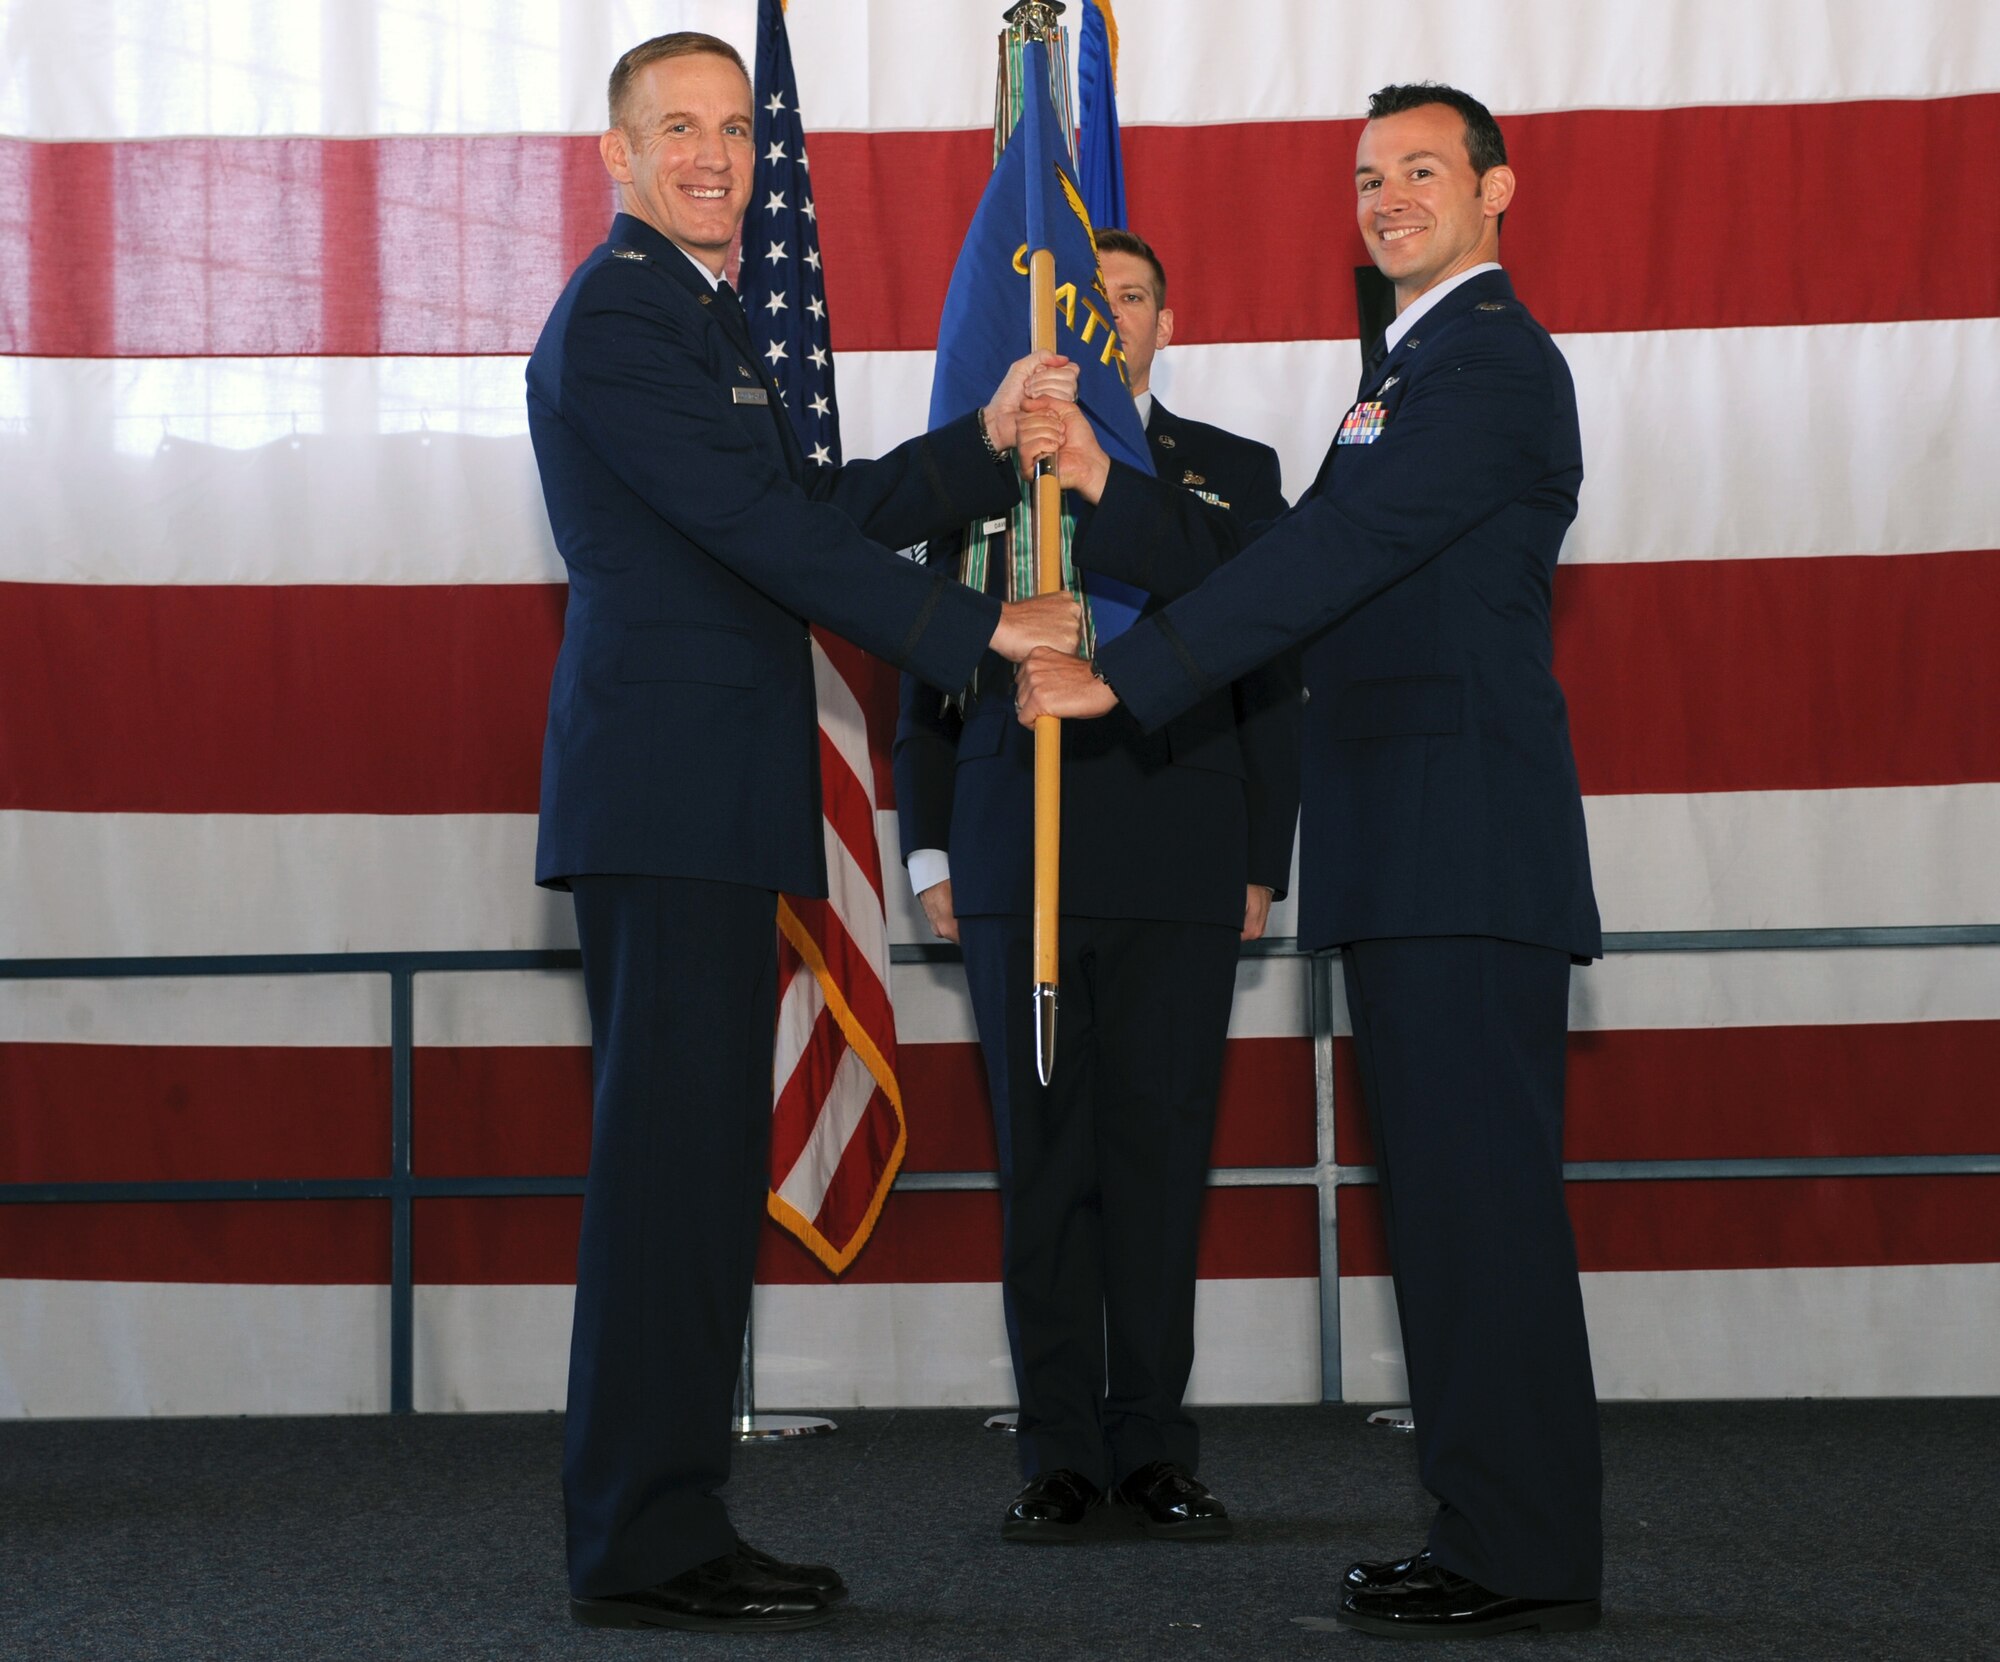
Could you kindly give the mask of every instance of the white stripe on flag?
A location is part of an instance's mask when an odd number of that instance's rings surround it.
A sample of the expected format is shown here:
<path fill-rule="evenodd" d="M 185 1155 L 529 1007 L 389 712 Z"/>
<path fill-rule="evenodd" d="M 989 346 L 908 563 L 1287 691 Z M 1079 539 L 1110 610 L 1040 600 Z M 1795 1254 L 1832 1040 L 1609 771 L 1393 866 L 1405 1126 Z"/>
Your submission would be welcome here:
<path fill-rule="evenodd" d="M 806 1052 L 826 1003 L 823 991 L 815 974 L 801 962 L 785 984 L 780 997 L 772 1075 L 774 1096 L 785 1088 Z"/>
<path fill-rule="evenodd" d="M 1382 83 L 1435 77 L 1469 87 L 1500 114 L 1526 110 L 1945 96 L 2000 86 L 2000 28 L 1985 0 L 1917 0 L 1889 9 L 1865 0 L 1677 0 L 1673 5 L 1577 7 L 1571 0 L 1444 0 L 1365 13 L 1319 0 L 1149 0 L 1123 20 L 1118 94 L 1124 125 L 1357 117 Z M 653 34 L 688 27 L 718 34 L 752 57 L 755 0 L 573 0 L 561 7 L 522 6 L 515 0 L 457 0 L 449 7 L 342 7 L 337 31 L 311 6 L 251 7 L 229 52 L 217 53 L 208 0 L 96 0 L 83 4 L 16 7 L 7 27 L 11 74 L 0 80 L 0 130 L 38 139 L 317 134 L 580 132 L 603 126 L 602 83 L 618 53 Z M 803 101 L 815 130 L 976 129 L 990 123 L 993 47 L 1000 6 L 940 5 L 936 0 L 870 0 L 869 5 L 803 5 L 786 18 Z M 912 73 L 910 42 L 922 42 L 920 69 Z"/>
<path fill-rule="evenodd" d="M 185 360 L 0 360 L 0 404 L 24 418 L 0 439 L 0 581 L 154 583 L 420 583 L 561 581 L 525 429 L 520 359 L 286 359 L 208 360 L 229 377 L 226 421 L 196 421 L 211 388 L 172 391 Z M 1885 324 L 1569 335 L 1561 339 L 1577 384 L 1587 469 L 1580 517 L 1563 551 L 1571 563 L 1907 553 L 1992 547 L 2000 520 L 2000 470 L 1986 465 L 1984 437 L 2000 428 L 2000 318 Z M 1359 364 L 1354 341 L 1179 345 L 1160 358 L 1157 385 L 1163 400 L 1278 448 L 1289 496 L 1308 486 L 1348 400 Z M 842 354 L 843 420 L 851 455 L 879 455 L 923 428 L 934 354 L 925 351 Z M 414 431 L 427 382 L 436 383 L 428 436 Z"/>
<path fill-rule="evenodd" d="M 64 980 L 0 980 L 0 1044 L 102 1044 L 159 1046 L 383 1047 L 390 1043 L 389 981 L 382 975 L 318 974 L 267 978 L 241 976 Z M 429 999 L 434 980 L 425 977 L 420 998 Z"/>
<path fill-rule="evenodd" d="M 0 870 L 37 873 L 0 907 L 0 957 L 575 947 L 574 921 L 567 895 L 536 889 L 531 880 L 535 825 L 532 815 L 182 815 L 0 811 Z M 1607 930 L 1638 930 L 1941 924 L 2000 915 L 2000 783 L 1937 787 L 1586 797 L 1597 890 Z M 909 913 L 899 913 L 901 940 L 930 938 Z"/>
<path fill-rule="evenodd" d="M 1570 1025 L 1576 1032 L 2000 1021 L 2000 947 L 1620 954 L 1572 978 Z M 140 1045 L 385 1046 L 388 1042 L 387 980 L 383 976 L 0 982 L 0 1043 Z M 418 1046 L 584 1047 L 591 1039 L 580 974 L 573 972 L 448 972 L 419 976 L 413 1005 Z M 961 969 L 948 963 L 894 966 L 891 981 L 901 1046 L 977 1042 Z M 1298 959 L 1241 961 L 1230 1029 L 1234 1038 L 1300 1037 L 1310 1032 L 1306 967 Z M 1334 1031 L 1349 1031 L 1336 985 Z"/>

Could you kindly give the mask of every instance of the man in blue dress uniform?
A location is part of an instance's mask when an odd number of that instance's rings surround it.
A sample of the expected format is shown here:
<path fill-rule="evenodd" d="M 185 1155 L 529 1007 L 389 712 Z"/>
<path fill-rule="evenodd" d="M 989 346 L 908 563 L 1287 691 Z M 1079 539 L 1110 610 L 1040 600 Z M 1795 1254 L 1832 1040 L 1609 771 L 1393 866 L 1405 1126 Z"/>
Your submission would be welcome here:
<path fill-rule="evenodd" d="M 1399 312 L 1308 493 L 1196 589 L 1101 649 L 1094 665 L 1038 653 L 1024 669 L 1020 715 L 1094 716 L 1119 704 L 1150 731 L 1274 654 L 1303 641 L 1306 692 L 1299 936 L 1304 946 L 1340 945 L 1358 1058 L 1374 1124 L 1422 1478 L 1440 1504 L 1426 1548 L 1405 1559 L 1350 1568 L 1338 1618 L 1370 1632 L 1426 1636 L 1588 1626 L 1599 1620 L 1601 1480 L 1593 1383 L 1561 1163 L 1567 992 L 1571 964 L 1600 955 L 1601 941 L 1563 695 L 1551 671 L 1550 599 L 1558 549 L 1575 512 L 1582 467 L 1573 387 L 1560 351 L 1519 302 L 1498 262 L 1500 220 L 1516 188 L 1497 126 L 1482 104 L 1453 88 L 1390 86 L 1375 96 L 1357 149 L 1357 221 L 1374 261 L 1395 287 Z M 1061 461 L 1065 483 L 1097 503 L 1083 563 L 1147 549 L 1156 577 L 1134 565 L 1115 574 L 1157 591 L 1182 586 L 1244 533 L 1187 494 L 1107 462 L 1078 418 Z"/>
<path fill-rule="evenodd" d="M 748 203 L 753 168 L 751 83 L 735 50 L 714 37 L 682 32 L 634 47 L 613 70 L 602 153 L 623 210 L 559 298 L 527 367 L 529 419 L 547 510 L 571 583 L 544 747 L 537 881 L 573 891 L 592 1027 L 594 1114 L 572 1346 L 564 1470 L 572 1614 L 584 1624 L 738 1631 L 805 1626 L 825 1619 L 844 1586 L 828 1567 L 782 1563 L 738 1540 L 717 1492 L 729 1474 L 729 1418 L 765 1201 L 775 1012 L 776 893 L 826 894 L 810 620 L 942 686 L 962 686 L 986 651 L 1017 659 L 1037 644 L 1074 651 L 1078 612 L 1065 596 L 1005 607 L 889 551 L 1016 500 L 1012 446 L 1023 461 L 1052 444 L 1057 422 L 1018 410 L 1029 371 L 1060 379 L 1062 359 L 1022 360 L 987 406 L 876 461 L 835 470 L 808 467 L 722 270 Z"/>
<path fill-rule="evenodd" d="M 1293 661 L 1254 671 L 1150 735 L 1124 712 L 1064 734 L 1059 982 L 1063 1032 L 1050 1085 L 1037 1079 L 1030 988 L 1033 738 L 1012 720 L 1012 671 L 990 657 L 963 706 L 907 675 L 894 764 L 904 859 L 934 932 L 960 944 L 988 1070 L 1005 1210 L 1004 1298 L 1020 1409 L 1018 1449 L 1025 1484 L 1001 1523 L 1005 1539 L 1073 1541 L 1108 1491 L 1155 1537 L 1211 1540 L 1231 1532 L 1226 1507 L 1198 1478 L 1198 1430 L 1182 1404 L 1193 1361 L 1197 1242 L 1240 939 L 1255 939 L 1288 880 L 1298 803 L 1298 684 Z M 1129 378 L 1158 475 L 1245 526 L 1284 512 L 1276 452 L 1266 446 L 1170 413 L 1150 390 L 1150 365 L 1173 331 L 1164 271 L 1150 247 L 1128 231 L 1104 230 L 1095 240 Z M 955 558 L 957 546 L 933 544 L 932 560 Z M 1179 590 L 1155 591 L 1150 610 Z"/>

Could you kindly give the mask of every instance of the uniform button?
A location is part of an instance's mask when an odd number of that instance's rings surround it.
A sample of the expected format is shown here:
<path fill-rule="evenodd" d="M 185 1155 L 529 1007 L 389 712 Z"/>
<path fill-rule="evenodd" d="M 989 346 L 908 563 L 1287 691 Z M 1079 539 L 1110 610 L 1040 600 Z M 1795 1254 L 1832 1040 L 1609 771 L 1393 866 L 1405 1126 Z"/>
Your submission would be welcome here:
<path fill-rule="evenodd" d="M 1300 697 L 1302 703 L 1310 702 L 1311 697 L 1311 689 L 1308 687 L 1302 687 Z"/>

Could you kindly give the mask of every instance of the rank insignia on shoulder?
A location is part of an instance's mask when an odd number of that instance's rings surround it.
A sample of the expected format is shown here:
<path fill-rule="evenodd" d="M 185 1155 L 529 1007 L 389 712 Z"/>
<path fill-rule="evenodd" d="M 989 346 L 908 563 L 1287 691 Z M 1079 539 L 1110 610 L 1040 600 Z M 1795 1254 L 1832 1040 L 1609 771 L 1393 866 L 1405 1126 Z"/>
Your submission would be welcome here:
<path fill-rule="evenodd" d="M 1475 309 L 1484 312 L 1499 312 L 1507 309 L 1505 303 L 1497 301 L 1489 300 L 1477 303 Z"/>
<path fill-rule="evenodd" d="M 621 247 L 611 250 L 612 257 L 644 263 L 648 261 L 648 256 L 641 251 L 634 249 Z"/>
<path fill-rule="evenodd" d="M 1358 403 L 1348 412 L 1336 437 L 1336 445 L 1370 444 L 1376 441 L 1383 430 L 1386 419 L 1386 408 L 1379 400 Z"/>
<path fill-rule="evenodd" d="M 1193 470 L 1185 470 L 1181 483 L 1187 486 L 1204 486 L 1207 482 L 1204 476 Z"/>
<path fill-rule="evenodd" d="M 1163 448 L 1172 449 L 1176 447 L 1176 442 L 1170 434 L 1159 434 L 1156 439 L 1156 443 Z"/>

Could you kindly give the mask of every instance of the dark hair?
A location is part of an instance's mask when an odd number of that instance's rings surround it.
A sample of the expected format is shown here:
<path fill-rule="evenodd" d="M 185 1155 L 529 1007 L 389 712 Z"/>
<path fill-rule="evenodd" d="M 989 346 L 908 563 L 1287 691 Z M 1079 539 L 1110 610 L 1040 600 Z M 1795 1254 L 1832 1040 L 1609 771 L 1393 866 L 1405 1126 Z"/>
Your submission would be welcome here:
<path fill-rule="evenodd" d="M 1153 271 L 1157 306 L 1164 308 L 1166 302 L 1167 282 L 1163 266 L 1155 252 L 1141 237 L 1126 229 L 1113 228 L 1094 231 L 1095 248 L 1100 256 L 1106 252 L 1118 252 L 1138 257 L 1146 261 Z"/>
<path fill-rule="evenodd" d="M 1499 126 L 1486 106 L 1468 94 L 1448 85 L 1432 82 L 1387 85 L 1370 96 L 1367 118 L 1374 120 L 1431 105 L 1446 105 L 1459 113 L 1464 122 L 1466 151 L 1476 177 L 1507 162 L 1506 148 Z"/>
<path fill-rule="evenodd" d="M 639 72 L 656 61 L 679 57 L 706 54 L 722 57 L 734 64 L 748 81 L 751 76 L 737 49 L 718 37 L 696 31 L 678 31 L 654 37 L 635 46 L 620 56 L 610 74 L 607 87 L 608 124 L 614 127 L 622 125 L 622 107 L 632 82 Z"/>

